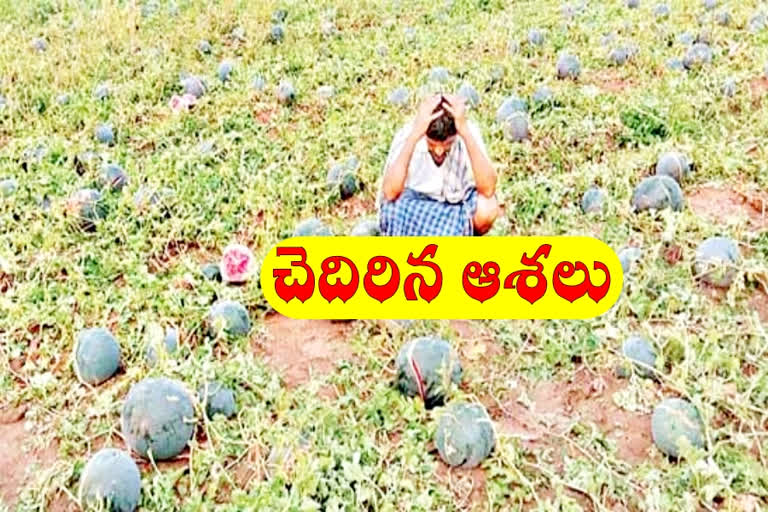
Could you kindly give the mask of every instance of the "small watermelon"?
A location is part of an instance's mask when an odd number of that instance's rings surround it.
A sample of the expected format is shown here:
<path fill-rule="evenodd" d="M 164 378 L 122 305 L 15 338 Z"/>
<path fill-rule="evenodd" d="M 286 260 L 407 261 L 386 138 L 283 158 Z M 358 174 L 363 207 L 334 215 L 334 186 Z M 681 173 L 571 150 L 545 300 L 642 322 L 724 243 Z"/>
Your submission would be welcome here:
<path fill-rule="evenodd" d="M 151 339 L 147 345 L 145 356 L 148 363 L 152 366 L 156 365 L 159 358 L 158 356 L 160 352 L 170 355 L 176 352 L 179 344 L 179 336 L 178 329 L 169 326 L 166 330 L 161 342 L 158 340 Z"/>
<path fill-rule="evenodd" d="M 31 44 L 32 48 L 39 52 L 45 52 L 47 49 L 47 43 L 45 39 L 43 38 L 35 38 L 32 42 Z"/>
<path fill-rule="evenodd" d="M 103 100 L 107 99 L 110 95 L 110 90 L 108 84 L 104 83 L 98 85 L 94 90 L 93 94 L 94 98 L 99 100 Z"/>
<path fill-rule="evenodd" d="M 581 202 L 581 208 L 583 213 L 598 213 L 602 211 L 605 197 L 605 193 L 600 188 L 593 186 L 585 192 Z"/>
<path fill-rule="evenodd" d="M 122 190 L 128 181 L 128 177 L 123 168 L 119 165 L 111 163 L 104 166 L 101 178 L 104 185 L 114 190 L 118 191 Z"/>
<path fill-rule="evenodd" d="M 628 48 L 624 47 L 620 47 L 618 48 L 614 48 L 609 54 L 608 58 L 611 63 L 616 66 L 621 66 L 625 64 L 630 58 L 630 52 Z"/>
<path fill-rule="evenodd" d="M 229 60 L 225 60 L 220 63 L 217 72 L 220 82 L 227 82 L 230 80 L 232 72 L 234 68 L 234 64 Z"/>
<path fill-rule="evenodd" d="M 515 142 L 521 142 L 530 139 L 530 132 L 528 118 L 527 114 L 521 112 L 517 112 L 508 117 L 503 124 L 503 132 L 506 139 Z"/>
<path fill-rule="evenodd" d="M 627 360 L 632 363 L 639 375 L 643 377 L 654 377 L 654 373 L 656 358 L 656 354 L 651 343 L 646 339 L 640 336 L 631 336 L 625 340 L 622 346 L 622 353 Z"/>
<path fill-rule="evenodd" d="M 320 86 L 317 90 L 317 94 L 320 99 L 324 100 L 328 100 L 332 98 L 335 94 L 335 88 L 330 85 Z"/>
<path fill-rule="evenodd" d="M 89 460 L 83 470 L 80 482 L 79 493 L 79 500 L 85 510 L 108 510 L 112 512 L 132 512 L 137 509 L 141 494 L 141 477 L 138 467 L 129 454 L 124 451 L 112 448 L 105 448 L 95 453 Z"/>
<path fill-rule="evenodd" d="M 198 44 L 198 51 L 203 54 L 209 54 L 213 51 L 211 43 L 207 40 L 201 40 Z"/>
<path fill-rule="evenodd" d="M 450 72 L 446 68 L 442 67 L 436 67 L 431 69 L 428 77 L 428 81 L 433 82 L 446 83 L 450 78 Z"/>
<path fill-rule="evenodd" d="M 514 114 L 519 113 L 526 113 L 528 110 L 528 104 L 525 100 L 516 96 L 510 96 L 504 100 L 497 110 L 495 119 L 497 123 L 502 123 Z"/>
<path fill-rule="evenodd" d="M 435 438 L 435 442 L 441 459 L 451 467 L 474 468 L 481 464 L 483 460 L 489 456 L 495 447 L 495 436 L 493 424 L 486 410 L 481 404 L 473 403 L 458 403 L 452 405 L 444 412 L 440 418 Z"/>
<path fill-rule="evenodd" d="M 731 24 L 732 18 L 730 12 L 726 10 L 719 12 L 716 17 L 717 23 L 721 26 L 727 26 Z"/>
<path fill-rule="evenodd" d="M 184 77 L 181 81 L 181 84 L 184 90 L 184 93 L 194 96 L 196 99 L 200 99 L 204 95 L 206 91 L 206 85 L 203 79 L 197 76 L 190 76 L 192 75 Z"/>
<path fill-rule="evenodd" d="M 724 82 L 721 88 L 721 92 L 722 92 L 724 96 L 731 98 L 735 96 L 738 88 L 737 84 L 736 79 L 732 77 L 728 77 Z"/>
<path fill-rule="evenodd" d="M 251 250 L 247 247 L 241 244 L 230 244 L 223 251 L 221 260 L 219 264 L 222 280 L 227 283 L 240 284 L 247 282 L 252 276 L 256 267 L 255 262 L 255 258 Z"/>
<path fill-rule="evenodd" d="M 404 87 L 398 87 L 391 92 L 388 98 L 389 103 L 395 106 L 399 107 L 403 107 L 407 105 L 409 100 L 410 92 L 408 88 Z"/>
<path fill-rule="evenodd" d="M 556 66 L 556 76 L 560 79 L 577 79 L 581 72 L 581 67 L 579 59 L 575 55 L 567 54 L 562 54 L 558 59 Z"/>
<path fill-rule="evenodd" d="M 206 279 L 210 281 L 222 282 L 222 277 L 219 265 L 215 263 L 206 263 L 201 268 L 201 272 Z"/>
<path fill-rule="evenodd" d="M 271 17 L 271 21 L 276 24 L 283 23 L 286 19 L 288 14 L 287 10 L 283 9 L 277 9 L 272 13 Z"/>
<path fill-rule="evenodd" d="M 101 144 L 113 145 L 115 137 L 112 123 L 103 123 L 96 127 L 95 134 L 96 138 Z"/>
<path fill-rule="evenodd" d="M 236 412 L 236 407 L 234 391 L 226 387 L 218 381 L 211 381 L 201 385 L 198 390 L 198 399 L 203 406 L 209 419 L 213 419 L 216 415 L 220 414 L 227 418 L 231 418 Z"/>
<path fill-rule="evenodd" d="M 323 222 L 316 218 L 309 218 L 299 223 L 295 228 L 293 235 L 293 237 L 311 236 L 333 236 L 333 233 L 330 228 L 326 226 Z"/>
<path fill-rule="evenodd" d="M 119 344 L 115 337 L 105 328 L 98 327 L 84 330 L 79 333 L 76 340 L 75 369 L 78 379 L 91 385 L 98 385 L 111 378 L 119 369 L 121 353 Z"/>
<path fill-rule="evenodd" d="M 693 165 L 689 158 L 683 153 L 677 151 L 673 151 L 662 154 L 657 163 L 655 170 L 657 176 L 669 176 L 680 184 L 692 173 Z"/>
<path fill-rule="evenodd" d="M 631 201 L 634 211 L 638 212 L 651 209 L 658 210 L 666 208 L 670 208 L 675 211 L 680 211 L 683 207 L 683 194 L 678 182 L 667 176 L 653 176 L 645 178 L 636 188 Z"/>
<path fill-rule="evenodd" d="M 541 46 L 544 42 L 545 37 L 543 31 L 539 29 L 533 28 L 528 33 L 528 43 L 533 46 Z"/>
<path fill-rule="evenodd" d="M 355 225 L 350 234 L 352 236 L 380 236 L 381 232 L 380 225 L 377 219 L 363 219 Z"/>
<path fill-rule="evenodd" d="M 290 81 L 286 80 L 282 80 L 279 84 L 277 90 L 277 95 L 278 101 L 282 104 L 288 105 L 293 104 L 296 98 L 296 93 L 295 89 L 293 85 Z"/>
<path fill-rule="evenodd" d="M 737 273 L 736 266 L 740 259 L 740 252 L 738 246 L 733 240 L 723 237 L 713 237 L 702 242 L 696 251 L 694 269 L 695 274 L 703 281 L 712 286 L 723 288 L 728 288 L 733 282 Z"/>
<path fill-rule="evenodd" d="M 66 213 L 77 219 L 81 227 L 85 230 L 91 230 L 95 229 L 96 222 L 106 217 L 106 208 L 103 203 L 103 198 L 101 193 L 95 189 L 86 189 L 79 190 L 69 197 L 66 203 L 65 208 Z"/>
<path fill-rule="evenodd" d="M 455 352 L 446 340 L 434 337 L 421 337 L 408 342 L 400 351 L 396 359 L 397 372 L 397 387 L 405 395 L 411 397 L 420 396 L 428 409 L 443 404 L 451 384 L 456 384 L 460 382 L 463 371 L 459 360 Z"/>
<path fill-rule="evenodd" d="M 658 4 L 654 9 L 654 14 L 657 18 L 662 19 L 669 17 L 670 13 L 670 9 L 668 5 L 664 4 Z"/>
<path fill-rule="evenodd" d="M 268 39 L 272 44 L 278 44 L 283 42 L 285 33 L 284 29 L 281 25 L 277 24 L 273 25 L 270 31 Z"/>
<path fill-rule="evenodd" d="M 241 304 L 237 302 L 228 300 L 222 300 L 213 305 L 210 309 L 206 318 L 208 334 L 214 337 L 223 333 L 235 337 L 242 337 L 247 336 L 250 332 L 251 324 L 247 309 Z"/>
<path fill-rule="evenodd" d="M 156 460 L 167 460 L 180 454 L 192 438 L 195 424 L 195 413 L 191 395 L 181 382 L 163 377 L 159 378 L 146 378 L 133 386 L 126 397 L 122 410 L 121 423 L 123 436 L 132 450 L 146 458 L 152 457 Z"/>
<path fill-rule="evenodd" d="M 12 195 L 17 191 L 18 187 L 18 183 L 15 179 L 11 178 L 8 178 L 0 180 L 0 196 L 4 197 L 8 197 Z"/>
<path fill-rule="evenodd" d="M 544 86 L 540 86 L 534 93 L 532 99 L 535 104 L 539 105 L 550 104 L 554 102 L 554 94 L 550 87 Z"/>
<path fill-rule="evenodd" d="M 457 95 L 464 98 L 467 104 L 471 107 L 477 107 L 480 102 L 480 96 L 476 89 L 468 82 L 464 82 L 458 90 Z"/>
<path fill-rule="evenodd" d="M 705 426 L 696 407 L 686 400 L 678 398 L 667 398 L 656 406 L 652 415 L 651 422 L 652 437 L 655 444 L 663 453 L 677 459 L 680 455 L 680 443 L 683 438 L 696 448 L 703 449 L 705 445 L 704 431 Z"/>
<path fill-rule="evenodd" d="M 692 70 L 700 68 L 705 65 L 711 63 L 713 57 L 713 53 L 711 47 L 703 43 L 697 43 L 690 48 L 683 59 L 683 66 L 688 70 Z"/>
<path fill-rule="evenodd" d="M 630 272 L 632 266 L 642 255 L 642 249 L 635 247 L 629 247 L 620 251 L 618 255 L 622 268 L 623 272 L 625 276 Z"/>

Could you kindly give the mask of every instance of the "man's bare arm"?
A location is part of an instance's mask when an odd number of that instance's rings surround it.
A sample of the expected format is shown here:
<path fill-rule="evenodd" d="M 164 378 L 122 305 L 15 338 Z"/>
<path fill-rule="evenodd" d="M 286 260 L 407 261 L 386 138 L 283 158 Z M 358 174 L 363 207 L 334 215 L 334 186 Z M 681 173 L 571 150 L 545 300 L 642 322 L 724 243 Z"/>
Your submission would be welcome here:
<path fill-rule="evenodd" d="M 383 193 L 386 199 L 390 201 L 397 199 L 404 189 L 407 177 L 408 168 L 414 151 L 419 138 L 409 134 L 402 146 L 399 155 L 386 170 L 383 182 Z"/>
<path fill-rule="evenodd" d="M 468 152 L 478 193 L 486 197 L 490 198 L 494 196 L 496 188 L 498 176 L 491 162 L 484 152 L 479 143 L 472 134 L 470 129 L 465 129 L 466 133 L 461 135 L 465 142 Z"/>

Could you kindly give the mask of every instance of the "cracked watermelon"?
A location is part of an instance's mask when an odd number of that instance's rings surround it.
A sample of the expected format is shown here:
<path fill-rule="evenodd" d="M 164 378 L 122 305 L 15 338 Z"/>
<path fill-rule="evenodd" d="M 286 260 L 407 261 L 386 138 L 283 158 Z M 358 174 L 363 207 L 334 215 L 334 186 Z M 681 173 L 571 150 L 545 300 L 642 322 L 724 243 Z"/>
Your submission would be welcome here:
<path fill-rule="evenodd" d="M 652 438 L 658 449 L 669 456 L 677 459 L 680 455 L 680 444 L 684 439 L 693 446 L 702 449 L 705 445 L 704 431 L 705 427 L 697 408 L 687 400 L 676 398 L 669 398 L 662 401 L 654 410 L 651 421 Z"/>
<path fill-rule="evenodd" d="M 411 397 L 420 396 L 428 409 L 443 404 L 451 384 L 459 384 L 462 374 L 462 368 L 459 360 L 455 352 L 447 341 L 436 337 L 421 337 L 413 340 L 402 347 L 396 359 L 397 373 L 397 387 L 405 395 Z"/>
<path fill-rule="evenodd" d="M 93 385 L 98 385 L 111 378 L 117 371 L 119 367 L 121 354 L 120 347 L 116 339 L 108 329 L 100 327 L 83 330 L 77 335 L 75 357 L 75 371 L 80 381 Z"/>
<path fill-rule="evenodd" d="M 255 262 L 255 258 L 251 250 L 247 247 L 241 244 L 231 244 L 224 249 L 219 266 L 222 280 L 227 283 L 239 284 L 247 282 L 253 275 L 256 267 Z"/>
<path fill-rule="evenodd" d="M 122 432 L 127 444 L 134 451 L 144 457 L 156 460 L 166 460 L 177 456 L 184 450 L 193 435 L 195 423 L 195 413 L 191 396 L 182 383 L 168 378 L 145 378 L 131 388 L 122 408 L 121 421 Z"/>
<path fill-rule="evenodd" d="M 141 494 L 141 475 L 136 464 L 127 452 L 112 448 L 106 448 L 97 452 L 92 456 L 84 467 L 80 481 L 79 494 L 79 499 L 85 510 L 108 510 L 112 512 L 132 512 L 137 509 Z"/>
<path fill-rule="evenodd" d="M 441 459 L 451 467 L 473 468 L 478 466 L 492 452 L 495 445 L 495 436 L 493 424 L 485 408 L 481 404 L 459 403 L 451 405 L 440 417 L 435 438 L 435 442 Z"/>

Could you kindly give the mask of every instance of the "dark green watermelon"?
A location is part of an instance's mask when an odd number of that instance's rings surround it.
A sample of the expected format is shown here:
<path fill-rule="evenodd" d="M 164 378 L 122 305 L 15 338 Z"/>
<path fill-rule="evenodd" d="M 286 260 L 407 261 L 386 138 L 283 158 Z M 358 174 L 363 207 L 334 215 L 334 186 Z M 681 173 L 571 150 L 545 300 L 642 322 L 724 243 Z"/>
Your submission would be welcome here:
<path fill-rule="evenodd" d="M 102 183 L 106 186 L 114 190 L 119 191 L 128 183 L 128 177 L 123 168 L 116 164 L 112 163 L 104 166 L 102 173 Z"/>
<path fill-rule="evenodd" d="M 83 330 L 77 335 L 75 355 L 75 371 L 80 380 L 91 385 L 98 385 L 111 378 L 119 369 L 121 354 L 120 347 L 115 337 L 106 328 L 98 327 Z"/>
<path fill-rule="evenodd" d="M 246 336 L 250 333 L 251 325 L 250 318 L 247 310 L 243 305 L 238 302 L 227 300 L 222 300 L 213 305 L 210 309 L 206 320 L 208 335 L 215 337 L 222 333 L 235 337 L 242 337 Z"/>
<path fill-rule="evenodd" d="M 181 382 L 163 377 L 159 378 L 146 378 L 133 386 L 127 396 L 122 409 L 121 422 L 123 436 L 131 449 L 146 458 L 152 457 L 156 460 L 167 460 L 180 454 L 192 438 L 195 424 L 195 413 L 191 395 Z"/>
<path fill-rule="evenodd" d="M 213 419 L 217 415 L 222 415 L 227 418 L 231 418 L 236 412 L 236 404 L 233 390 L 226 387 L 218 381 L 210 381 L 201 385 L 198 390 L 198 399 L 203 406 L 209 419 Z"/>
<path fill-rule="evenodd" d="M 692 163 L 686 155 L 680 152 L 674 151 L 662 154 L 656 165 L 656 176 L 669 176 L 680 184 L 691 174 L 693 168 Z"/>
<path fill-rule="evenodd" d="M 99 451 L 92 456 L 84 467 L 80 481 L 79 494 L 79 500 L 85 510 L 108 510 L 112 512 L 132 512 L 137 509 L 141 494 L 141 477 L 138 467 L 129 454 L 121 450 L 110 448 L 106 448 Z"/>
<path fill-rule="evenodd" d="M 295 228 L 293 235 L 293 237 L 313 236 L 333 236 L 333 233 L 330 228 L 326 226 L 323 222 L 316 218 L 309 218 L 299 223 Z"/>
<path fill-rule="evenodd" d="M 696 252 L 694 266 L 694 273 L 704 282 L 712 286 L 723 288 L 728 288 L 733 282 L 737 274 L 736 266 L 740 260 L 740 252 L 738 246 L 733 240 L 723 237 L 712 237 L 701 243 Z"/>
<path fill-rule="evenodd" d="M 452 384 L 456 384 L 460 382 L 463 371 L 458 356 L 446 340 L 428 336 L 414 339 L 402 347 L 396 359 L 397 375 L 397 387 L 405 395 L 411 397 L 419 396 L 425 401 L 425 407 L 429 409 L 443 404 Z"/>
<path fill-rule="evenodd" d="M 605 197 L 604 193 L 600 188 L 593 186 L 585 192 L 581 202 L 581 208 L 583 213 L 598 213 L 602 211 Z"/>
<path fill-rule="evenodd" d="M 221 282 L 222 278 L 221 271 L 219 265 L 215 263 L 208 263 L 201 266 L 201 272 L 207 280 L 212 281 Z"/>
<path fill-rule="evenodd" d="M 451 467 L 475 468 L 492 452 L 495 445 L 495 436 L 493 424 L 486 410 L 481 404 L 457 403 L 450 406 L 442 415 L 439 422 L 435 438 L 435 442 L 441 459 Z"/>
<path fill-rule="evenodd" d="M 696 407 L 688 401 L 680 398 L 667 398 L 657 405 L 652 415 L 651 423 L 652 437 L 655 444 L 664 454 L 674 458 L 680 458 L 680 442 L 684 439 L 696 448 L 704 449 L 705 443 L 704 433 L 705 426 Z"/>
<path fill-rule="evenodd" d="M 645 178 L 637 187 L 634 192 L 632 199 L 632 206 L 634 211 L 638 212 L 646 210 L 657 210 L 669 208 L 675 211 L 681 211 L 684 204 L 682 191 L 678 183 L 673 179 L 667 176 L 653 176 Z"/>
<path fill-rule="evenodd" d="M 637 373 L 643 377 L 653 377 L 655 368 L 656 358 L 656 353 L 651 343 L 646 339 L 640 336 L 631 336 L 623 342 L 622 351 L 623 355 L 634 368 Z"/>

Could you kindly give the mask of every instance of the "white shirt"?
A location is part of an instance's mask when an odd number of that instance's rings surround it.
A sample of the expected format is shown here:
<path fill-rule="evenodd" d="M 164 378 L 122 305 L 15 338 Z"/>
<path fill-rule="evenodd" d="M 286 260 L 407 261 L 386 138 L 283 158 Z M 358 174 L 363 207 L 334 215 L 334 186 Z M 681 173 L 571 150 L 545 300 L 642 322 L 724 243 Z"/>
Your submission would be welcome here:
<path fill-rule="evenodd" d="M 428 152 L 426 137 L 422 137 L 417 143 L 410 161 L 406 179 L 405 186 L 440 201 L 455 203 L 465 200 L 469 192 L 475 185 L 474 175 L 465 141 L 458 135 L 455 141 L 441 166 L 437 166 Z M 408 136 L 411 132 L 413 122 L 409 122 L 397 132 L 391 145 L 384 169 L 384 173 L 398 156 L 402 150 Z M 474 122 L 468 120 L 467 124 L 469 131 L 487 157 L 487 151 L 480 130 Z M 378 204 L 383 200 L 383 190 L 380 186 L 378 197 Z"/>

